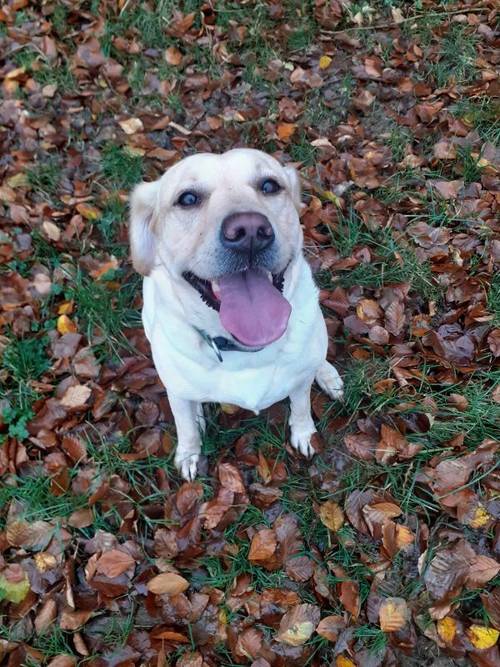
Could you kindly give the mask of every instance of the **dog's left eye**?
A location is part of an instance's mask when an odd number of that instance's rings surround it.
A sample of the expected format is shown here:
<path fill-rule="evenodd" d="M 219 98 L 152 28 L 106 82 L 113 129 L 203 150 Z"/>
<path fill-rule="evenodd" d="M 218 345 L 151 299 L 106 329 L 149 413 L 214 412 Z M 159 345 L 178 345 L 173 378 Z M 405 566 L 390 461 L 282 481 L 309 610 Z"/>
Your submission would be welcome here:
<path fill-rule="evenodd" d="M 262 193 L 267 194 L 273 194 L 279 192 L 282 188 L 276 180 L 272 179 L 265 179 L 260 185 L 260 189 Z"/>
<path fill-rule="evenodd" d="M 190 191 L 186 191 L 180 195 L 176 203 L 183 207 L 190 207 L 195 206 L 200 203 L 200 196 L 194 192 Z"/>

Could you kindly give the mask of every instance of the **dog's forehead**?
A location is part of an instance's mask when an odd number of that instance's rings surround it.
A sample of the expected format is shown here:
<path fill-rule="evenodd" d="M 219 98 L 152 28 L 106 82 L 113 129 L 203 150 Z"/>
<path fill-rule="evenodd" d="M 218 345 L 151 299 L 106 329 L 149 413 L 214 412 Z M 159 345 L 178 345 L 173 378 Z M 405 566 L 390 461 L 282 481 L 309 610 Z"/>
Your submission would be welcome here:
<path fill-rule="evenodd" d="M 166 177 L 169 181 L 171 176 L 177 183 L 184 182 L 194 183 L 202 181 L 208 185 L 216 186 L 223 181 L 245 181 L 257 178 L 261 175 L 272 173 L 278 173 L 281 167 L 278 161 L 262 152 L 254 149 L 234 149 L 222 154 L 203 153 L 190 156 L 176 164 L 174 168 L 167 173 Z"/>

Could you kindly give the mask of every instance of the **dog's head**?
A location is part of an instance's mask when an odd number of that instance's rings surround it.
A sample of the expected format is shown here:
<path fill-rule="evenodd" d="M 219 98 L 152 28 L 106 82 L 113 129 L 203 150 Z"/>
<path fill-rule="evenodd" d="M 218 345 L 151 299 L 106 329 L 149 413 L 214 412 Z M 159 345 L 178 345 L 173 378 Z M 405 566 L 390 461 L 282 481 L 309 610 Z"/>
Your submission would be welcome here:
<path fill-rule="evenodd" d="M 162 263 L 174 279 L 186 281 L 197 290 L 208 306 L 219 311 L 222 324 L 242 343 L 251 346 L 265 345 L 283 334 L 291 309 L 281 294 L 285 270 L 301 251 L 302 235 L 299 223 L 300 197 L 300 181 L 294 168 L 280 166 L 278 161 L 262 152 L 250 149 L 235 149 L 222 154 L 199 154 L 188 157 L 172 167 L 156 182 L 139 184 L 132 194 L 130 235 L 133 264 L 138 272 L 148 275 L 157 263 Z"/>

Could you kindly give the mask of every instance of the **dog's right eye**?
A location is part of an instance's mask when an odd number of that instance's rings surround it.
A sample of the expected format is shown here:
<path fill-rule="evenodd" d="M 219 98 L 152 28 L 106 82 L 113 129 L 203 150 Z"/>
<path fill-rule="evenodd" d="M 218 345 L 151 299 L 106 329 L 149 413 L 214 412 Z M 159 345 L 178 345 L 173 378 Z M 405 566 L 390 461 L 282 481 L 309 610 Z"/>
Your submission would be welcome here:
<path fill-rule="evenodd" d="M 194 192 L 190 191 L 186 191 L 181 194 L 177 200 L 176 204 L 182 207 L 191 207 L 195 206 L 200 203 L 201 197 Z"/>

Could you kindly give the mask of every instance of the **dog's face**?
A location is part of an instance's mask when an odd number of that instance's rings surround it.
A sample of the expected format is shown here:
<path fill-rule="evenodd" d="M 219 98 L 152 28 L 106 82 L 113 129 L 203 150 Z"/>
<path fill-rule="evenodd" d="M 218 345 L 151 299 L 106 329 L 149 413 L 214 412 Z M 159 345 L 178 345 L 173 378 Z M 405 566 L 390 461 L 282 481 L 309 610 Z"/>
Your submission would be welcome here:
<path fill-rule="evenodd" d="M 147 276 L 157 263 L 162 263 L 176 280 L 187 281 L 201 296 L 207 305 L 219 311 L 222 324 L 242 343 L 251 346 L 265 345 L 282 335 L 289 313 L 280 294 L 285 270 L 301 251 L 302 239 L 298 213 L 300 209 L 300 185 L 296 170 L 281 165 L 273 158 L 259 151 L 250 149 L 235 149 L 221 155 L 201 154 L 190 156 L 170 168 L 157 182 L 140 184 L 132 193 L 130 238 L 134 267 Z M 256 320 L 270 320 L 267 326 L 251 324 Z"/>

